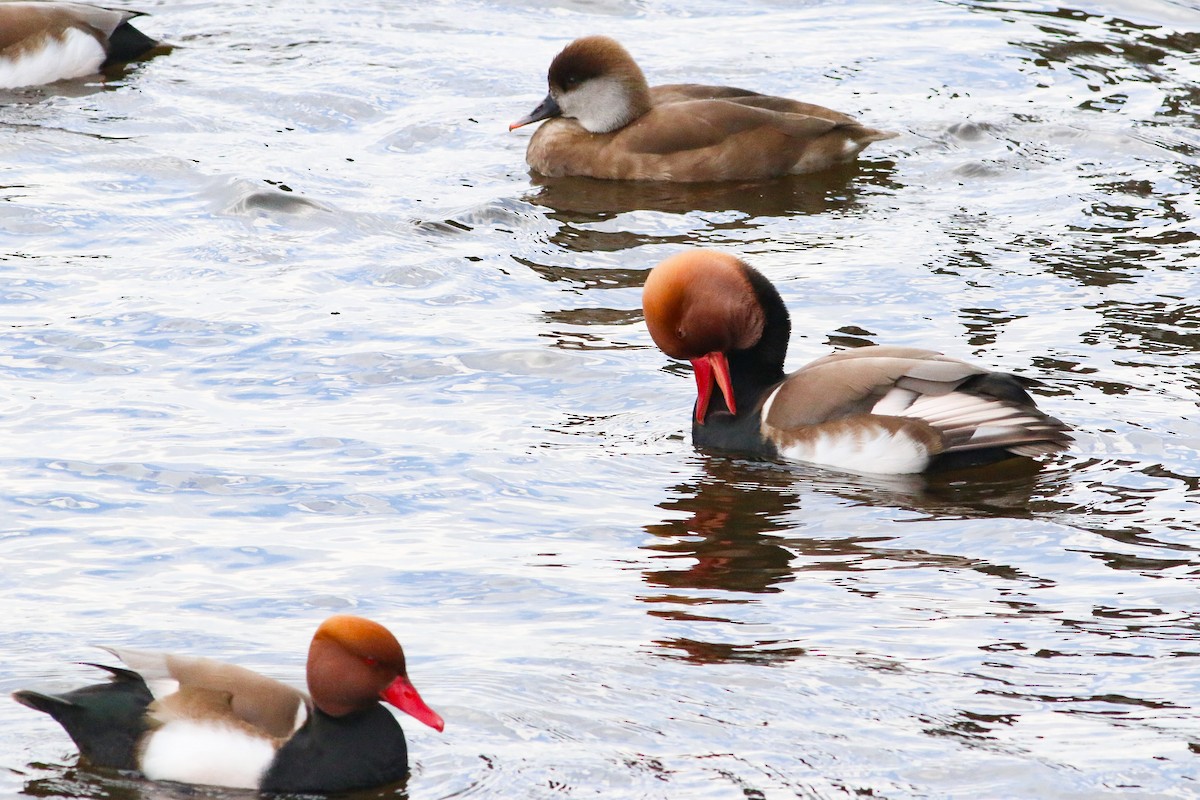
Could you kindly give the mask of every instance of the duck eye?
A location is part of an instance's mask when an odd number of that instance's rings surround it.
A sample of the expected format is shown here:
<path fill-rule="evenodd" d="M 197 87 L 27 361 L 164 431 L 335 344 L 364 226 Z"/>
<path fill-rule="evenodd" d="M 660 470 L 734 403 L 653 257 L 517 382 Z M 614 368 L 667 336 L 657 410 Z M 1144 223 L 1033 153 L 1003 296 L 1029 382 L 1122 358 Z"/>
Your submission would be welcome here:
<path fill-rule="evenodd" d="M 369 666 L 373 666 L 377 665 L 378 661 L 375 657 L 367 656 L 362 660 Z"/>
<path fill-rule="evenodd" d="M 684 328 L 680 327 L 676 330 L 676 337 L 681 340 L 686 338 L 687 334 Z"/>

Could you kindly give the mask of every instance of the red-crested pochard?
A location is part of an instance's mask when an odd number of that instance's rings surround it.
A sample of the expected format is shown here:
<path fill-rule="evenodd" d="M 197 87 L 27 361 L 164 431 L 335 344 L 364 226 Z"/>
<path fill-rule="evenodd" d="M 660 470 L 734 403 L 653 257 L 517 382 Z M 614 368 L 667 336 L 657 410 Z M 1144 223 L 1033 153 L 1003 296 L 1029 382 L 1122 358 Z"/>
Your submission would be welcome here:
<path fill-rule="evenodd" d="M 88 4 L 42 0 L 0 0 L 0 88 L 6 89 L 37 85 L 94 74 L 110 64 L 134 60 L 160 44 L 129 23 L 141 13 L 104 8 Z"/>
<path fill-rule="evenodd" d="M 510 130 L 545 119 L 528 144 L 526 159 L 534 170 L 549 177 L 580 176 L 607 179 L 689 182 L 763 179 L 818 171 L 853 161 L 868 144 L 898 135 L 866 127 L 846 115 L 820 106 L 731 87 L 684 84 L 649 86 L 637 63 L 618 42 L 602 35 L 576 39 L 554 58 L 548 72 L 549 94 L 535 110 L 510 125 Z"/>
<path fill-rule="evenodd" d="M 128 668 L 94 665 L 111 672 L 111 680 L 55 696 L 26 690 L 13 693 L 17 702 L 49 714 L 65 728 L 86 760 L 93 765 L 139 771 L 150 779 L 278 792 L 325 793 L 380 786 L 400 780 L 408 774 L 406 742 L 398 721 L 378 701 L 382 699 L 441 732 L 444 720 L 425 704 L 407 677 L 403 649 L 385 627 L 357 616 L 339 615 L 327 619 L 314 634 L 308 655 L 307 680 L 310 695 L 241 667 L 207 659 L 120 648 L 106 648 Z"/>
<path fill-rule="evenodd" d="M 1036 382 L 1006 373 L 997 373 L 929 350 L 898 346 L 868 346 L 827 355 L 786 376 L 784 362 L 790 334 L 789 314 L 777 290 L 762 274 L 731 254 L 696 248 L 666 259 L 650 272 L 642 294 L 645 320 L 654 342 L 667 356 L 691 361 L 698 389 L 692 437 L 697 447 L 802 461 L 849 472 L 899 474 L 981 465 L 1016 456 L 1035 456 L 1062 451 L 1071 440 L 1065 424 L 1039 410 L 1024 387 Z"/>

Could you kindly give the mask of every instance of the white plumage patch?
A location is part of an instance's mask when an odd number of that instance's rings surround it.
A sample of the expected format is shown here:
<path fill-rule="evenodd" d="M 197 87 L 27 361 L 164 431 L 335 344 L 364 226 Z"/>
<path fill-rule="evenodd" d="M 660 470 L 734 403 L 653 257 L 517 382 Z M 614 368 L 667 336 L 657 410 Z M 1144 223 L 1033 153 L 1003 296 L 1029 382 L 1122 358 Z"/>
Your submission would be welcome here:
<path fill-rule="evenodd" d="M 583 82 L 573 89 L 557 98 L 564 116 L 574 118 L 587 130 L 594 133 L 607 133 L 622 127 L 630 122 L 633 115 L 630 105 L 628 88 L 620 79 L 608 76 L 600 76 Z"/>
<path fill-rule="evenodd" d="M 784 458 L 859 474 L 908 474 L 921 472 L 928 465 L 930 456 L 926 448 L 902 432 L 894 433 L 881 426 L 869 425 L 848 431 L 842 429 L 835 433 L 822 433 L 808 440 L 796 441 L 788 445 L 779 447 L 779 455 Z M 895 414 L 913 401 L 915 393 L 895 388 L 877 404 L 872 413 Z M 771 408 L 780 391 L 778 387 L 765 400 L 761 413 L 762 419 L 768 419 Z"/>
<path fill-rule="evenodd" d="M 163 653 L 126 648 L 118 648 L 106 646 L 99 646 L 103 649 L 117 657 L 128 667 L 139 674 L 156 700 L 160 700 L 179 691 L 180 685 L 178 680 L 172 676 L 167 661 L 167 655 Z"/>
<path fill-rule="evenodd" d="M 298 705 L 292 731 L 294 733 L 300 729 L 307 721 L 309 717 L 309 711 L 307 705 L 301 701 Z"/>
<path fill-rule="evenodd" d="M 843 435 L 822 433 L 807 441 L 797 442 L 779 449 L 782 457 L 848 472 L 864 474 L 908 474 L 921 472 L 929 464 L 929 454 L 924 447 L 903 432 L 894 433 L 883 427 L 861 427 Z"/>
<path fill-rule="evenodd" d="M 257 789 L 277 750 L 272 740 L 251 734 L 242 729 L 209 720 L 175 720 L 164 725 L 148 736 L 141 758 L 141 770 L 150 780 L 164 780 L 236 788 Z"/>
<path fill-rule="evenodd" d="M 179 691 L 180 685 L 178 681 L 169 677 L 150 680 L 143 673 L 142 677 L 152 695 L 156 699 L 161 699 L 169 696 Z"/>
<path fill-rule="evenodd" d="M 105 50 L 93 36 L 71 27 L 65 31 L 61 39 L 51 36 L 46 37 L 42 46 L 24 52 L 17 58 L 0 57 L 0 88 L 17 88 L 42 84 L 96 73 L 106 58 Z"/>
<path fill-rule="evenodd" d="M 918 394 L 914 391 L 897 388 L 892 388 L 878 401 L 872 409 L 872 414 L 902 416 L 907 415 L 906 412 L 918 398 Z"/>

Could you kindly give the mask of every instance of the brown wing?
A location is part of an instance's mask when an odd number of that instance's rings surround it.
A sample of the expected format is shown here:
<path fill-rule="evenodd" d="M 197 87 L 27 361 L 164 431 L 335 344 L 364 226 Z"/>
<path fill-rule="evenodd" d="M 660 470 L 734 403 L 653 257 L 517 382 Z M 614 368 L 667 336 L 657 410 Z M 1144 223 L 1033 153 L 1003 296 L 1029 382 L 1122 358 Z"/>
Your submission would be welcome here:
<path fill-rule="evenodd" d="M 816 117 L 846 124 L 858 124 L 854 118 L 846 114 L 818 105 L 778 96 L 768 95 L 735 87 L 694 84 L 668 84 L 650 88 L 652 105 L 660 105 L 697 100 L 724 100 L 751 107 L 788 114 L 797 114 Z"/>
<path fill-rule="evenodd" d="M 923 439 L 929 453 L 1005 448 L 1014 454 L 1031 456 L 1063 450 L 1072 439 L 1065 424 L 1039 410 L 1014 376 L 992 373 L 971 364 L 928 350 L 887 346 L 874 346 L 845 351 L 818 359 L 789 376 L 777 391 L 763 420 L 765 427 L 784 435 L 817 435 L 814 425 L 827 434 L 846 426 L 878 426 L 884 423 L 907 430 L 912 437 Z"/>
<path fill-rule="evenodd" d="M 810 363 L 788 377 L 776 394 L 765 422 L 772 427 L 787 430 L 863 413 L 869 413 L 884 396 L 895 389 L 906 390 L 914 395 L 949 393 L 972 375 L 984 374 L 985 370 L 935 352 L 913 348 L 882 346 L 853 349 L 827 356 Z"/>
<path fill-rule="evenodd" d="M 42 36 L 46 33 L 57 35 L 67 28 L 83 26 L 90 29 L 93 34 L 107 38 L 122 23 L 136 15 L 132 13 L 79 4 L 59 3 L 0 2 L 0 53 L 14 46 L 18 47 L 27 40 L 35 44 L 40 43 Z"/>
<path fill-rule="evenodd" d="M 176 691 L 186 698 L 193 696 L 218 698 L 228 695 L 228 707 L 236 717 L 276 738 L 288 737 L 306 719 L 309 700 L 305 693 L 245 668 L 208 659 L 121 648 L 105 648 L 143 677 L 155 698 L 169 707 L 180 701 L 167 700 Z"/>
<path fill-rule="evenodd" d="M 760 97 L 764 96 L 759 93 L 735 87 L 694 84 L 667 84 L 650 87 L 650 93 L 652 105 L 657 105 L 691 100 L 724 99 L 747 97 Z"/>
<path fill-rule="evenodd" d="M 752 137 L 762 135 L 799 140 L 812 140 L 840 126 L 840 122 L 802 114 L 782 113 L 743 104 L 735 100 L 690 100 L 656 107 L 615 134 L 615 142 L 628 153 L 662 155 L 717 146 L 736 136 Z"/>

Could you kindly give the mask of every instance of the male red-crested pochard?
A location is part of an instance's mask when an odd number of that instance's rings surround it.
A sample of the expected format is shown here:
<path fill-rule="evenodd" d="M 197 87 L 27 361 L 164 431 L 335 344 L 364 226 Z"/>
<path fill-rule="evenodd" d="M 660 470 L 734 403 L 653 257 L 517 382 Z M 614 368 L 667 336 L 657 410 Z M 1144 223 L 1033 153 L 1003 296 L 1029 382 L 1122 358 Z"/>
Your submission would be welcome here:
<path fill-rule="evenodd" d="M 868 346 L 823 356 L 787 376 L 783 367 L 790 334 L 789 314 L 777 290 L 762 274 L 731 254 L 695 248 L 667 259 L 650 271 L 643 292 L 644 317 L 653 340 L 666 355 L 692 362 L 698 391 L 693 423 L 693 442 L 699 447 L 807 462 L 849 472 L 899 474 L 981 465 L 1012 457 L 1048 454 L 1065 449 L 1071 440 L 1065 424 L 1039 410 L 1023 386 L 1034 381 L 995 372 L 932 351 L 901 346 Z"/>
<path fill-rule="evenodd" d="M 127 668 L 95 665 L 111 673 L 111 680 L 55 696 L 26 690 L 13 693 L 18 702 L 51 715 L 64 727 L 88 762 L 98 766 L 141 771 L 149 779 L 277 792 L 324 793 L 375 787 L 398 781 L 408 774 L 406 741 L 398 721 L 377 701 L 384 700 L 441 732 L 444 720 L 424 703 L 407 676 L 403 651 L 394 636 L 383 626 L 359 617 L 338 614 L 321 624 L 312 639 L 307 662 L 307 681 L 310 695 L 241 667 L 201 658 L 119 648 L 104 648 L 125 663 Z"/>
<path fill-rule="evenodd" d="M 6 89 L 37 85 L 94 74 L 110 64 L 134 60 L 160 44 L 129 23 L 140 13 L 105 8 L 87 4 L 46 0 L 0 0 L 0 88 Z"/>
<path fill-rule="evenodd" d="M 601 35 L 576 39 L 554 58 L 548 72 L 549 94 L 535 110 L 510 125 L 510 130 L 545 119 L 527 146 L 527 163 L 537 172 L 550 177 L 579 176 L 608 179 L 690 182 L 768 179 L 784 175 L 815 172 L 852 161 L 870 143 L 898 135 L 866 127 L 849 116 L 815 105 L 726 86 L 675 84 L 650 87 L 636 62 L 619 42 Z"/>

